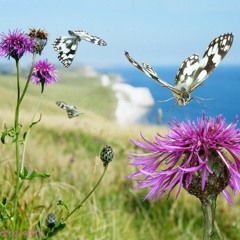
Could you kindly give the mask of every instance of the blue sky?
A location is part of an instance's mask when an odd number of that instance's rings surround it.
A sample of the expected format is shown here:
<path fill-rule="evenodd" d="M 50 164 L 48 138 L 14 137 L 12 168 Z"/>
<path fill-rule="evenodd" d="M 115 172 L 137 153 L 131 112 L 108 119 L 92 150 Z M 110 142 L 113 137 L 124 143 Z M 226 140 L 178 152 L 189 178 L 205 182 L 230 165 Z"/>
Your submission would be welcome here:
<path fill-rule="evenodd" d="M 214 38 L 223 33 L 227 32 L 231 32 L 235 35 L 233 47 L 224 60 L 224 64 L 236 64 L 240 63 L 240 29 L 239 25 L 240 17 L 240 0 L 203 0 L 199 1 L 187 0 L 152 0 L 148 1 L 144 0 L 125 0 L 117 1 L 103 0 L 99 1 L 83 0 L 40 0 L 24 0 L 20 1 L 16 0 L 0 0 L 1 5 L 0 26 L 0 32 L 5 32 L 18 28 L 28 32 L 28 27 L 43 28 L 50 33 L 49 39 L 49 43 L 42 55 L 43 58 L 48 58 L 52 63 L 57 63 L 56 54 L 51 45 L 55 38 L 61 35 L 67 35 L 68 30 L 72 30 L 83 29 L 94 35 L 100 36 L 109 43 L 107 47 L 101 47 L 84 42 L 81 42 L 73 65 L 84 64 L 99 66 L 127 65 L 129 64 L 124 55 L 124 50 L 126 50 L 137 60 L 153 65 L 160 65 L 173 64 L 180 65 L 183 60 L 191 54 L 196 53 L 202 56 L 208 45 Z M 1 63 L 6 60 L 0 60 Z"/>

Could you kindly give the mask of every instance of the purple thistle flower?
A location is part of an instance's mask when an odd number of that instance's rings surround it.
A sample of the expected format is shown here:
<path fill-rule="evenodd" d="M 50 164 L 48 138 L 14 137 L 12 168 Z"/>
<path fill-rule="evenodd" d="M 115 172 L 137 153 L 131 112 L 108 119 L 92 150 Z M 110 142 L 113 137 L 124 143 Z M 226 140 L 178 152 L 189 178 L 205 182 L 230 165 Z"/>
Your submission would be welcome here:
<path fill-rule="evenodd" d="M 34 40 L 25 33 L 20 31 L 21 30 L 15 29 L 17 30 L 10 31 L 7 35 L 3 33 L 0 36 L 1 36 L 0 47 L 0 56 L 4 56 L 9 58 L 8 59 L 11 57 L 18 61 L 25 53 L 29 52 L 33 52 L 34 42 Z"/>
<path fill-rule="evenodd" d="M 36 84 L 45 84 L 43 85 L 53 84 L 58 81 L 59 77 L 57 73 L 56 74 L 56 69 L 54 65 L 48 62 L 47 58 L 46 60 L 41 60 L 37 61 L 34 65 L 33 72 L 31 77 L 31 81 Z"/>
<path fill-rule="evenodd" d="M 175 118 L 172 124 L 170 124 L 171 130 L 166 136 L 157 135 L 154 142 L 146 140 L 141 133 L 142 141 L 130 140 L 133 144 L 150 152 L 142 154 L 141 153 L 133 154 L 130 158 L 132 166 L 136 166 L 140 169 L 135 173 L 126 177 L 135 180 L 138 184 L 136 188 L 143 188 L 150 187 L 151 189 L 144 199 L 159 200 L 166 192 L 169 196 L 173 189 L 178 185 L 177 198 L 183 186 L 189 193 L 198 197 L 201 201 L 205 201 L 210 194 L 216 196 L 222 192 L 230 205 L 233 205 L 231 196 L 226 189 L 227 185 L 235 195 L 236 190 L 240 193 L 240 129 L 236 128 L 237 122 L 237 118 L 233 123 L 227 124 L 225 119 L 220 114 L 216 119 L 212 118 L 207 118 L 203 112 L 202 117 L 197 119 L 197 123 L 188 121 L 179 123 Z"/>

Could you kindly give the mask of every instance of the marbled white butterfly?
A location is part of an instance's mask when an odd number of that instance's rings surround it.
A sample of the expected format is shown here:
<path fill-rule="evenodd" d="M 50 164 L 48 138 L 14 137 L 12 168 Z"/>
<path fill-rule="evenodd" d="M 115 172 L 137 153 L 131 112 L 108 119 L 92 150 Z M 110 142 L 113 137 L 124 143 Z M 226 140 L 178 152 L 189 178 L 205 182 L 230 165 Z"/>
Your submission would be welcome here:
<path fill-rule="evenodd" d="M 106 46 L 107 44 L 104 40 L 96 36 L 93 36 L 83 30 L 77 30 L 73 31 L 69 30 L 68 32 L 70 36 L 71 37 L 67 37 L 61 36 L 55 40 L 53 44 L 54 50 L 58 52 L 58 58 L 61 63 L 66 67 L 70 66 L 75 56 L 78 47 L 78 43 L 82 40 L 84 40 L 100 46 Z"/>
<path fill-rule="evenodd" d="M 131 64 L 132 64 L 148 76 L 159 83 L 163 86 L 171 90 L 176 100 L 176 103 L 180 106 L 184 106 L 190 102 L 194 98 L 190 97 L 191 92 L 195 90 L 199 86 L 203 83 L 219 64 L 228 52 L 232 45 L 233 39 L 233 33 L 227 33 L 221 35 L 213 40 L 209 45 L 203 56 L 199 61 L 198 55 L 194 54 L 185 59 L 179 69 L 176 75 L 175 80 L 175 87 L 162 80 L 151 66 L 143 63 L 142 66 L 138 63 L 130 56 L 128 52 L 125 52 L 125 55 Z"/>
<path fill-rule="evenodd" d="M 82 115 L 82 113 L 78 111 L 78 110 L 75 106 L 71 105 L 69 105 L 65 102 L 61 101 L 56 101 L 57 106 L 59 106 L 61 108 L 66 110 L 68 117 L 68 118 L 72 119 L 71 118 L 79 116 L 81 113 Z"/>

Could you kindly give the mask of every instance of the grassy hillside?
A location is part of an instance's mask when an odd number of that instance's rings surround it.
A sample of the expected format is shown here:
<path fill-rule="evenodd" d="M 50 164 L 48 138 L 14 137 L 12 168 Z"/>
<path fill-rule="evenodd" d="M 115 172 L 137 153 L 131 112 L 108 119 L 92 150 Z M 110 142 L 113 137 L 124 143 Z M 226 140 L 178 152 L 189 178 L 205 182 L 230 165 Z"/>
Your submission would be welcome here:
<path fill-rule="evenodd" d="M 147 191 L 143 190 L 133 190 L 134 183 L 124 177 L 136 171 L 128 165 L 127 153 L 139 151 L 129 142 L 129 138 L 138 139 L 140 130 L 149 138 L 158 132 L 166 133 L 167 129 L 156 126 L 145 126 L 137 125 L 120 128 L 114 121 L 114 110 L 116 106 L 116 100 L 111 89 L 101 87 L 98 77 L 86 77 L 71 73 L 63 72 L 61 80 L 55 85 L 46 87 L 41 109 L 42 121 L 33 128 L 29 137 L 26 158 L 26 166 L 30 169 L 36 169 L 50 174 L 51 178 L 43 180 L 37 178 L 30 182 L 25 181 L 21 188 L 21 198 L 20 202 L 22 222 L 21 229 L 26 229 L 28 225 L 34 230 L 40 214 L 43 210 L 47 214 L 54 211 L 59 221 L 66 213 L 64 208 L 56 205 L 58 200 L 63 200 L 71 209 L 84 198 L 94 185 L 104 170 L 98 156 L 101 149 L 105 144 L 110 144 L 114 149 L 115 157 L 99 187 L 88 202 L 68 220 L 66 229 L 58 234 L 54 239 L 106 239 L 113 240 L 129 239 L 134 240 L 145 239 L 149 240 L 168 239 L 182 240 L 187 239 L 201 239 L 203 222 L 200 202 L 183 190 L 176 202 L 173 194 L 167 202 L 165 198 L 152 204 L 148 201 L 142 201 Z M 217 217 L 217 230 L 214 239 L 240 239 L 240 212 L 239 208 L 240 198 L 236 195 L 234 208 L 229 206 L 221 195 L 218 200 Z M 14 188 L 14 146 L 6 146 L 1 144 L 0 173 L 0 184 L 1 198 L 6 197 L 10 201 L 13 196 Z M 15 100 L 15 78 L 11 76 L 0 76 L 0 118 L 2 129 L 5 122 L 10 127 L 12 125 Z M 20 119 L 23 126 L 30 122 L 36 105 L 39 99 L 40 86 L 31 85 L 28 94 L 24 101 Z M 79 110 L 85 112 L 82 116 L 69 120 L 65 112 L 56 106 L 55 100 L 62 100 L 74 104 Z M 0 225 L 0 229 L 5 229 L 9 226 Z"/>

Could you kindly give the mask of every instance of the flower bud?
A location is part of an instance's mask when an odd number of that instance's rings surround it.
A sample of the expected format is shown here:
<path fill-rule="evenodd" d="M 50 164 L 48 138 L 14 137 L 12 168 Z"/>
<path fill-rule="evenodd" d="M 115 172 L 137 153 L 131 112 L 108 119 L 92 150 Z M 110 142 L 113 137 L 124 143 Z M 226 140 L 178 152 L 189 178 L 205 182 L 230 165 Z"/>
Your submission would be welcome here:
<path fill-rule="evenodd" d="M 203 190 L 202 182 L 203 174 L 204 174 L 202 170 L 196 171 L 198 172 L 193 173 L 191 182 L 188 186 L 187 176 L 186 178 L 187 175 L 184 176 L 183 182 L 183 186 L 186 191 L 200 199 L 201 202 L 206 203 L 207 203 L 210 196 L 215 196 L 215 198 L 229 185 L 231 176 L 230 172 L 227 167 L 226 165 L 218 154 L 211 150 L 209 150 L 208 163 L 209 170 L 210 168 L 212 172 L 213 173 L 207 172 L 206 173 L 205 179 L 206 179 L 204 188 Z M 205 156 L 201 156 L 202 159 Z"/>
<path fill-rule="evenodd" d="M 55 227 L 57 221 L 56 217 L 54 213 L 49 213 L 47 216 L 45 223 L 48 228 L 53 229 L 51 228 Z"/>
<path fill-rule="evenodd" d="M 105 145 L 105 147 L 101 150 L 100 154 L 100 158 L 102 161 L 104 165 L 105 168 L 109 163 L 110 162 L 111 162 L 114 156 L 114 153 L 112 147 L 109 145 Z"/>

